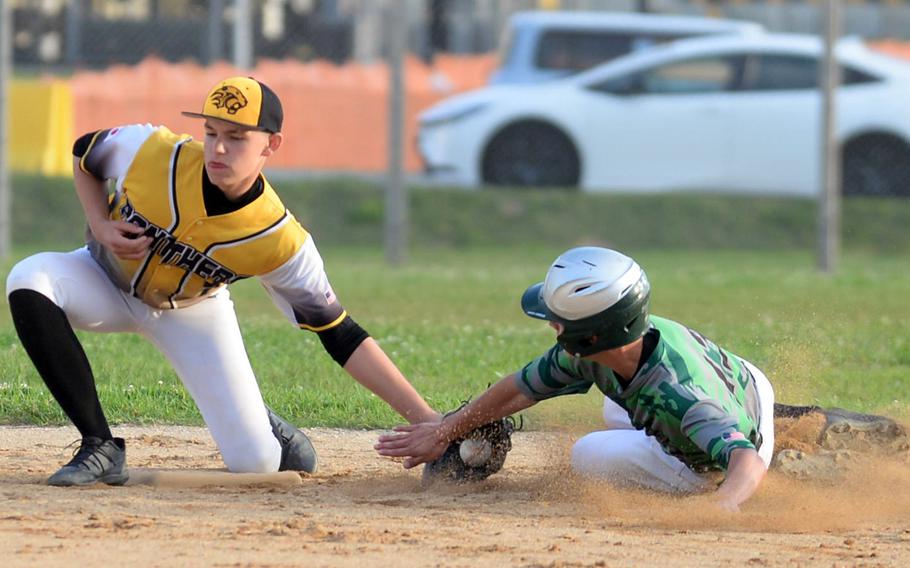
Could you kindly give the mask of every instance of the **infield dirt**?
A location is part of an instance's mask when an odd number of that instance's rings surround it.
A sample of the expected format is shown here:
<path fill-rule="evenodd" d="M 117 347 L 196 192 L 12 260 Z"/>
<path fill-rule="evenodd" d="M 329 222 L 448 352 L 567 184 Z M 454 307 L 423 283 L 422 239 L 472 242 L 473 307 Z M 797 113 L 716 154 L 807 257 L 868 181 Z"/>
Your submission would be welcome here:
<path fill-rule="evenodd" d="M 321 455 L 320 471 L 295 486 L 204 487 L 188 488 L 139 485 L 121 487 L 55 488 L 43 484 L 49 474 L 69 459 L 72 449 L 65 447 L 79 436 L 72 428 L 1 427 L 0 432 L 0 563 L 5 568 L 24 566 L 210 566 L 241 567 L 342 566 L 647 566 L 910 566 L 910 463 L 878 458 L 831 480 L 799 481 L 772 470 L 761 489 L 736 515 L 713 510 L 704 497 L 672 498 L 582 481 L 565 469 L 574 433 L 517 432 L 505 469 L 482 484 L 421 487 L 419 471 L 404 471 L 397 462 L 376 456 L 371 448 L 380 432 L 324 429 L 307 429 Z M 220 455 L 203 427 L 116 427 L 116 434 L 127 438 L 130 467 L 175 470 L 221 469 Z"/>

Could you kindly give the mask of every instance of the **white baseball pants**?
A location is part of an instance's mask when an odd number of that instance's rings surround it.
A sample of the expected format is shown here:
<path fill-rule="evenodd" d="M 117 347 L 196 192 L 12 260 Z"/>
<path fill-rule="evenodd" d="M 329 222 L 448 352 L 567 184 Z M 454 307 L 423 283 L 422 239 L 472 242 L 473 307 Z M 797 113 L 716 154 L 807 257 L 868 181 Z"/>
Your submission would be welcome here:
<path fill-rule="evenodd" d="M 666 453 L 656 439 L 633 427 L 626 410 L 605 396 L 603 413 L 606 429 L 588 434 L 577 441 L 572 449 L 572 468 L 584 476 L 606 479 L 619 484 L 635 485 L 659 491 L 675 493 L 692 493 L 710 490 L 716 488 L 710 476 L 696 473 L 678 459 Z M 756 381 L 761 416 L 759 429 L 762 436 L 762 445 L 758 452 L 766 467 L 770 465 L 774 444 L 774 421 L 773 417 L 774 395 L 773 388 L 764 374 L 752 364 L 744 360 Z"/>
<path fill-rule="evenodd" d="M 230 471 L 239 472 L 273 472 L 278 470 L 282 448 L 272 432 L 262 397 L 246 353 L 231 299 L 226 288 L 214 296 L 186 308 L 167 310 L 155 309 L 117 289 L 85 247 L 68 253 L 45 252 L 26 258 L 14 266 L 7 279 L 7 294 L 18 289 L 34 290 L 47 297 L 65 312 L 70 323 L 76 329 L 97 332 L 130 332 L 140 334 L 154 344 L 169 361 L 198 407 Z M 131 354 L 123 352 L 122 357 L 128 361 Z"/>

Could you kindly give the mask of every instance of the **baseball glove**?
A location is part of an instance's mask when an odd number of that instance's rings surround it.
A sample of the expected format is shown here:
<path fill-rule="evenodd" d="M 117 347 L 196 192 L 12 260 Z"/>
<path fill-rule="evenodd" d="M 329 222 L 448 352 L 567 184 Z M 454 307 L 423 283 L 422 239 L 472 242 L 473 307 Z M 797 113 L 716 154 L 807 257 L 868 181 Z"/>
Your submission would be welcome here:
<path fill-rule="evenodd" d="M 517 426 L 514 418 L 510 416 L 480 426 L 469 432 L 463 437 L 450 443 L 443 455 L 425 465 L 423 473 L 423 483 L 430 483 L 440 480 L 457 483 L 475 482 L 483 480 L 501 469 L 508 453 L 512 449 L 511 434 L 522 427 L 521 418 Z M 466 463 L 466 456 L 470 464 Z"/>

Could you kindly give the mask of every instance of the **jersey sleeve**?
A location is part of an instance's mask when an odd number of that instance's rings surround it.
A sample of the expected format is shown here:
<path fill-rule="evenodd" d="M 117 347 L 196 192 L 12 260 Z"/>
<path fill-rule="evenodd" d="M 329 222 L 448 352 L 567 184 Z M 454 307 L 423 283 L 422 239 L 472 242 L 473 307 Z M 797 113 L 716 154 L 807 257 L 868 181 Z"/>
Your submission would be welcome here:
<path fill-rule="evenodd" d="M 293 256 L 279 267 L 259 277 L 262 284 L 276 305 L 293 324 L 310 331 L 321 332 L 339 325 L 345 318 L 347 314 L 338 301 L 325 273 L 323 261 L 310 235 L 303 244 Z"/>
<path fill-rule="evenodd" d="M 716 463 L 726 470 L 728 466 L 731 452 L 737 448 L 756 448 L 748 433 L 744 433 L 739 430 L 737 419 L 728 413 L 715 401 L 707 399 L 701 400 L 690 406 L 682 418 L 680 426 L 683 433 Z"/>
<path fill-rule="evenodd" d="M 556 345 L 539 357 L 526 365 L 516 376 L 516 385 L 521 392 L 532 399 L 537 401 L 569 394 L 582 394 L 587 392 L 594 382 L 580 376 L 574 369 L 569 357 L 562 348 Z"/>
<path fill-rule="evenodd" d="M 136 154 L 144 142 L 158 129 L 150 124 L 138 125 L 138 124 L 98 131 L 81 137 L 74 146 L 74 155 L 80 158 L 80 169 L 85 172 L 101 180 L 120 179 L 124 177 Z"/>

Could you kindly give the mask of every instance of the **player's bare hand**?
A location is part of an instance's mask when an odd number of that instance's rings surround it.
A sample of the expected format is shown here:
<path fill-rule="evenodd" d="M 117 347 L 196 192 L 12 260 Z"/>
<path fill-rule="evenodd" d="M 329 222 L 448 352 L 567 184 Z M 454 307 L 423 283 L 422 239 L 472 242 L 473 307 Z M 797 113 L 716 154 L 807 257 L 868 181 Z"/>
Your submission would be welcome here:
<path fill-rule="evenodd" d="M 715 499 L 713 503 L 716 508 L 722 511 L 732 513 L 736 513 L 740 511 L 739 505 L 735 502 L 728 499 Z"/>
<path fill-rule="evenodd" d="M 404 457 L 403 467 L 410 469 L 422 463 L 433 461 L 444 453 L 449 443 L 442 434 L 441 422 L 429 422 L 409 425 L 398 426 L 394 429 L 395 433 L 380 436 L 378 442 L 374 447 L 380 455 L 390 457 Z"/>
<path fill-rule="evenodd" d="M 715 493 L 697 494 L 686 498 L 685 500 L 689 508 L 695 511 L 706 512 L 709 514 L 727 515 L 733 513 L 738 513 L 740 509 L 739 505 L 732 500 L 723 498 Z"/>
<path fill-rule="evenodd" d="M 133 224 L 122 221 L 112 220 L 104 220 L 91 225 L 92 232 L 96 240 L 117 256 L 124 259 L 135 260 L 143 258 L 147 254 L 152 238 L 143 235 L 143 229 Z"/>

